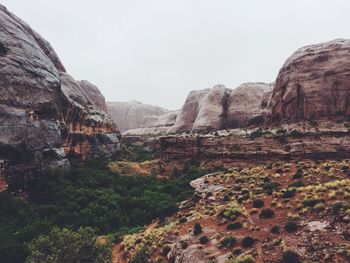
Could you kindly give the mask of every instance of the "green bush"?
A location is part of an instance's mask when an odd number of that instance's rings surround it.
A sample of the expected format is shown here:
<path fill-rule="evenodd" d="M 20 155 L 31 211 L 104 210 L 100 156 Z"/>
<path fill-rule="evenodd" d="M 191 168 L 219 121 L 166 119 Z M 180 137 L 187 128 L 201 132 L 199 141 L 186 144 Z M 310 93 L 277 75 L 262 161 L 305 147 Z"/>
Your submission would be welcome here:
<path fill-rule="evenodd" d="M 199 223 L 195 223 L 193 231 L 194 235 L 198 235 L 198 234 L 202 233 L 202 227 Z"/>
<path fill-rule="evenodd" d="M 242 246 L 245 247 L 252 247 L 254 245 L 255 241 L 252 237 L 244 237 L 242 241 Z"/>
<path fill-rule="evenodd" d="M 112 253 L 111 244 L 107 242 L 106 244 L 97 241 L 94 230 L 90 228 L 81 228 L 76 232 L 66 229 L 54 229 L 47 235 L 41 235 L 28 244 L 30 254 L 26 261 L 28 263 L 44 262 L 51 263 L 59 263 L 64 262 L 68 263 L 87 262 L 96 263 L 111 262 L 112 258 Z"/>
<path fill-rule="evenodd" d="M 256 208 L 260 208 L 264 206 L 264 201 L 260 199 L 257 199 L 253 200 L 253 207 Z"/>
<path fill-rule="evenodd" d="M 274 216 L 274 211 L 272 209 L 268 208 L 264 209 L 263 209 L 260 214 L 259 217 L 262 218 L 266 218 L 264 219 L 271 218 Z"/>
<path fill-rule="evenodd" d="M 224 247 L 229 248 L 233 246 L 235 244 L 236 244 L 237 241 L 235 240 L 237 239 L 232 236 L 226 236 L 228 237 L 224 237 L 220 242 L 220 245 Z"/>
<path fill-rule="evenodd" d="M 284 253 L 283 251 L 282 262 L 285 263 L 300 263 L 302 262 L 299 255 L 295 252 L 291 251 L 285 251 Z"/>

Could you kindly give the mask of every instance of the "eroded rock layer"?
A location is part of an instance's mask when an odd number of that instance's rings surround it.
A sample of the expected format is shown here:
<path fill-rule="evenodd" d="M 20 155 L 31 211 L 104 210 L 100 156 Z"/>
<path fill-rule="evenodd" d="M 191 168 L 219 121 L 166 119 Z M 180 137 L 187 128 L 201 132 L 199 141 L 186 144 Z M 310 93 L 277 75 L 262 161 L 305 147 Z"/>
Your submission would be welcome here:
<path fill-rule="evenodd" d="M 77 82 L 65 73 L 65 69 L 51 45 L 25 23 L 7 10 L 4 6 L 0 5 L 0 90 L 1 94 L 0 101 L 0 160 L 4 160 L 12 165 L 24 165 L 29 167 L 46 164 L 62 165 L 66 163 L 66 154 L 74 152 L 84 159 L 90 155 L 113 155 L 118 144 L 118 134 L 113 123 L 104 111 L 103 97 L 95 86 L 92 90 L 91 85 L 84 82 Z M 94 100 L 88 96 L 94 95 Z"/>

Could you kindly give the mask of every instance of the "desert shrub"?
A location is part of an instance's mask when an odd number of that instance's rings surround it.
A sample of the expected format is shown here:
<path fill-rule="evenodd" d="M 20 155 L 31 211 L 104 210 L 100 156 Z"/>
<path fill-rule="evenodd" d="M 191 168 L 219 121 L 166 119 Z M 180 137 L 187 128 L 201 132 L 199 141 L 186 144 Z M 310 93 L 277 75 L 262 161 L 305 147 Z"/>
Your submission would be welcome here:
<path fill-rule="evenodd" d="M 297 188 L 305 186 L 303 185 L 305 184 L 301 181 L 296 181 L 291 183 L 287 186 L 290 188 L 294 187 Z"/>
<path fill-rule="evenodd" d="M 285 198 L 293 198 L 291 197 L 295 196 L 296 192 L 296 190 L 292 188 L 290 189 L 286 189 L 283 193 L 282 197 Z"/>
<path fill-rule="evenodd" d="M 249 255 L 246 256 L 238 257 L 230 261 L 230 263 L 253 263 L 255 262 L 253 257 Z"/>
<path fill-rule="evenodd" d="M 290 251 L 285 251 L 284 253 L 283 251 L 282 262 L 285 263 L 301 263 L 301 261 L 300 257 L 296 252 Z"/>
<path fill-rule="evenodd" d="M 337 201 L 333 203 L 331 209 L 332 209 L 332 213 L 335 214 L 336 214 L 343 210 L 344 211 L 350 208 L 350 205 L 348 204 L 344 201 Z"/>
<path fill-rule="evenodd" d="M 203 245 L 208 243 L 209 242 L 209 238 L 208 237 L 204 235 L 205 236 L 201 236 L 199 239 L 200 244 L 204 244 Z"/>
<path fill-rule="evenodd" d="M 263 209 L 260 214 L 259 217 L 262 218 L 266 218 L 264 219 L 271 218 L 274 216 L 274 211 L 272 209 L 268 208 L 264 209 Z"/>
<path fill-rule="evenodd" d="M 242 246 L 245 247 L 252 247 L 254 245 L 255 241 L 253 238 L 248 236 L 249 237 L 244 237 L 242 241 Z"/>
<path fill-rule="evenodd" d="M 242 223 L 238 222 L 234 222 L 236 223 L 229 224 L 227 225 L 227 229 L 230 230 L 234 230 L 238 229 L 242 227 Z"/>
<path fill-rule="evenodd" d="M 314 207 L 318 202 L 319 201 L 313 198 L 307 198 L 303 200 L 303 206 L 306 207 Z"/>
<path fill-rule="evenodd" d="M 286 223 L 284 228 L 285 230 L 285 231 L 289 232 L 293 232 L 297 230 L 298 228 L 298 224 L 296 222 L 290 221 Z"/>
<path fill-rule="evenodd" d="M 301 179 L 303 175 L 303 173 L 302 169 L 299 168 L 293 176 L 293 179 Z"/>
<path fill-rule="evenodd" d="M 256 208 L 260 208 L 264 206 L 264 201 L 260 199 L 257 199 L 253 200 L 253 207 Z"/>
<path fill-rule="evenodd" d="M 273 191 L 278 189 L 279 186 L 280 185 L 274 182 L 266 182 L 261 185 L 261 186 L 264 192 L 267 194 L 271 195 L 273 192 Z"/>
<path fill-rule="evenodd" d="M 274 226 L 270 229 L 270 232 L 273 234 L 279 234 L 280 233 L 280 229 L 279 226 L 276 225 Z"/>
<path fill-rule="evenodd" d="M 202 227 L 199 223 L 195 223 L 194 227 L 193 232 L 194 235 L 198 235 L 198 234 L 202 233 Z"/>
<path fill-rule="evenodd" d="M 164 257 L 168 255 L 168 254 L 171 250 L 171 246 L 169 244 L 165 244 L 164 246 L 163 244 L 162 251 L 162 256 L 164 256 Z"/>
<path fill-rule="evenodd" d="M 241 214 L 241 210 L 237 207 L 235 206 L 231 206 L 225 209 L 220 212 L 220 216 L 223 218 L 224 218 L 234 221 L 232 220 L 236 220 Z"/>
<path fill-rule="evenodd" d="M 236 242 L 236 238 L 235 238 L 232 236 L 226 236 L 228 237 L 224 237 L 220 242 L 220 245 L 227 248 L 232 247 Z"/>

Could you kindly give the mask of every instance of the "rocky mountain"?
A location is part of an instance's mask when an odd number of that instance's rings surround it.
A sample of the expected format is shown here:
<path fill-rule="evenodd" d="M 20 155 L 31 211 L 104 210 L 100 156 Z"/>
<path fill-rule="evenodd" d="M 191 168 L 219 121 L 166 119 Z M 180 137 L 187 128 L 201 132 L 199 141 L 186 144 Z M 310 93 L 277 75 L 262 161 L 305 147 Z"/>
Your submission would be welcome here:
<path fill-rule="evenodd" d="M 208 89 L 190 92 L 179 114 L 173 127 L 169 129 L 168 133 L 179 133 L 187 131 L 207 131 L 227 129 L 247 126 L 264 122 L 271 93 L 273 86 L 272 84 L 258 83 L 245 83 L 233 90 L 225 88 L 223 85 L 217 85 L 211 89 Z"/>
<path fill-rule="evenodd" d="M 350 114 L 350 40 L 341 39 L 337 39 L 332 41 L 314 45 L 307 46 L 299 49 L 290 57 L 287 60 L 281 69 L 277 77 L 275 88 L 273 92 L 270 108 L 271 108 L 271 122 L 277 122 L 283 120 L 301 120 L 306 119 L 310 120 L 324 118 L 344 117 Z"/>
<path fill-rule="evenodd" d="M 77 82 L 67 74 L 63 65 L 51 45 L 23 21 L 8 11 L 4 6 L 0 5 L 0 90 L 1 94 L 0 101 L 0 160 L 6 160 L 12 164 L 40 164 L 44 163 L 61 164 L 65 162 L 67 154 L 78 154 L 82 159 L 92 155 L 104 153 L 108 156 L 114 155 L 118 144 L 118 132 L 108 115 L 104 112 L 103 97 L 97 88 L 85 82 Z M 88 96 L 93 94 L 93 100 Z"/>
<path fill-rule="evenodd" d="M 157 106 L 153 106 L 141 103 L 137 101 L 131 101 L 129 102 L 107 102 L 107 106 L 108 112 L 113 120 L 118 126 L 121 132 L 123 132 L 134 129 L 143 128 L 149 127 L 153 125 L 152 123 L 157 121 L 159 116 L 168 113 L 168 110 Z"/>

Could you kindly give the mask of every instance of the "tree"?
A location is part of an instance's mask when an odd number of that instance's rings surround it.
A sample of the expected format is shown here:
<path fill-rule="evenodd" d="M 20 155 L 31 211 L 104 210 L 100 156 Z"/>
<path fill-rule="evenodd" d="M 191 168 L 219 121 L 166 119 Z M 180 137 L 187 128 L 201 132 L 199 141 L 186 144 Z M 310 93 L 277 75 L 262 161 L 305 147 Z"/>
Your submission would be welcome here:
<path fill-rule="evenodd" d="M 42 235 L 30 242 L 28 246 L 30 255 L 25 262 L 30 263 L 37 263 L 41 262 L 52 263 L 59 263 L 63 262 L 68 263 L 106 263 L 112 261 L 111 246 L 109 242 L 103 241 L 99 241 L 95 235 L 95 231 L 91 228 L 87 227 L 88 228 L 81 228 L 76 232 L 66 229 L 60 229 L 56 228 L 49 233 L 49 235 Z"/>

